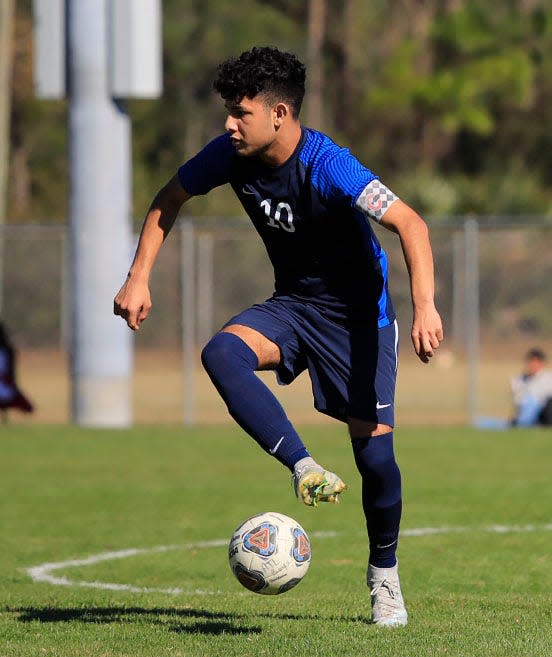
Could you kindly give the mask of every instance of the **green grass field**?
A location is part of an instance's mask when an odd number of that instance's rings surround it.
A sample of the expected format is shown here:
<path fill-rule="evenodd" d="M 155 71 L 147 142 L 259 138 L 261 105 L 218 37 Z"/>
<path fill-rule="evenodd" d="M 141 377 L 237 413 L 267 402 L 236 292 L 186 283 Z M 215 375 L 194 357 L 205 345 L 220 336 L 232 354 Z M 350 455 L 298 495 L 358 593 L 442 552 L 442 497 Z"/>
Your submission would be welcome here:
<path fill-rule="evenodd" d="M 398 432 L 397 454 L 403 472 L 405 507 L 400 553 L 403 589 L 410 615 L 409 626 L 398 629 L 375 628 L 369 624 L 369 597 L 364 582 L 366 543 L 359 497 L 360 486 L 344 431 L 331 427 L 305 428 L 303 435 L 317 458 L 339 472 L 351 487 L 339 507 L 305 509 L 293 498 L 287 472 L 238 431 L 227 428 L 188 430 L 152 427 L 113 431 L 19 424 L 2 428 L 0 435 L 1 551 L 0 655 L 4 657 L 229 656 L 352 656 L 374 655 L 419 657 L 443 655 L 501 657 L 552 655 L 552 431 L 481 432 L 459 429 L 403 429 Z M 294 516 L 312 536 L 313 560 L 307 577 L 297 588 L 281 596 L 265 597 L 243 590 L 228 569 L 225 545 L 201 546 L 201 542 L 228 540 L 234 528 L 245 518 L 268 509 Z M 143 550 L 100 561 L 69 564 L 46 572 L 66 582 L 66 586 L 33 581 L 25 569 L 47 563 L 59 563 L 134 548 Z M 416 528 L 436 528 L 442 532 L 416 534 Z"/>

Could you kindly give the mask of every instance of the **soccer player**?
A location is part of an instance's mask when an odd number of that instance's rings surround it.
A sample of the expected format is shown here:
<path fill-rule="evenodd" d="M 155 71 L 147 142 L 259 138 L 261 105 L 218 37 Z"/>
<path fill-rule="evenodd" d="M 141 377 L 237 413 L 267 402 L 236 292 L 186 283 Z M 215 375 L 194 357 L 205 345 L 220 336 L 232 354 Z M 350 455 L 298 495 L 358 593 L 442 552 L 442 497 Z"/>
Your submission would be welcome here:
<path fill-rule="evenodd" d="M 443 337 L 441 320 L 435 307 L 433 261 L 426 223 L 346 149 L 338 146 L 326 135 L 302 126 L 298 117 L 305 90 L 305 67 L 294 55 L 269 47 L 256 47 L 220 64 L 213 87 L 224 100 L 227 113 L 225 132 L 177 170 L 176 175 L 158 192 L 147 214 L 127 280 L 115 298 L 114 309 L 136 331 L 150 312 L 149 276 L 160 247 L 171 228 L 182 204 L 192 196 L 205 194 L 215 187 L 229 182 L 264 243 L 275 272 L 274 296 L 233 316 L 202 350 L 202 362 L 233 418 L 261 447 L 291 470 L 296 495 L 307 505 L 337 501 L 346 484 L 336 475 L 315 462 L 274 395 L 255 375 L 256 370 L 275 370 L 280 383 L 288 384 L 306 368 L 310 374 L 316 409 L 348 424 L 356 464 L 362 479 L 362 499 L 370 545 L 367 581 L 371 594 L 373 623 L 392 626 L 407 624 L 407 613 L 401 593 L 396 554 L 401 512 L 401 479 L 393 448 L 394 404 L 398 340 L 397 325 L 388 289 L 386 257 L 369 223 L 373 220 L 399 235 L 410 277 L 413 308 L 412 343 L 420 359 L 427 364 Z"/>

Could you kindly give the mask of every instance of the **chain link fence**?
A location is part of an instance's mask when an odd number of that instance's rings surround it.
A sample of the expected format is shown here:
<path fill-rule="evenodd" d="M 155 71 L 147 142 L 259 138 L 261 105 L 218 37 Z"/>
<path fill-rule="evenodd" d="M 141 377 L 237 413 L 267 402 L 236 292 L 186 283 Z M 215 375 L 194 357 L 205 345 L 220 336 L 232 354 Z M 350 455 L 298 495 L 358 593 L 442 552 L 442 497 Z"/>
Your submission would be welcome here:
<path fill-rule="evenodd" d="M 375 228 L 389 256 L 390 289 L 399 320 L 402 345 L 398 393 L 398 422 L 463 423 L 480 414 L 509 414 L 509 377 L 515 374 L 528 347 L 538 345 L 552 353 L 552 259 L 549 252 L 552 222 L 544 218 L 456 218 L 429 221 L 436 268 L 436 300 L 445 325 L 446 340 L 430 367 L 419 364 L 413 356 L 409 338 L 412 313 L 408 278 L 398 238 L 383 229 Z M 137 421 L 174 421 L 207 422 L 227 418 L 199 367 L 198 355 L 202 345 L 234 313 L 272 294 L 272 268 L 257 234 L 246 219 L 185 219 L 163 246 L 151 283 L 154 306 L 149 319 L 135 337 L 136 361 L 135 405 Z M 63 421 L 68 387 L 66 367 L 70 338 L 70 307 L 71 285 L 68 274 L 68 238 L 65 226 L 5 226 L 3 230 L 3 319 L 22 357 L 25 380 L 49 382 L 48 407 L 56 397 L 52 392 L 53 380 L 60 388 L 60 407 L 54 419 Z M 307 381 L 300 381 L 298 387 L 279 391 L 301 421 L 315 421 Z M 164 395 L 152 393 L 169 380 L 171 385 Z M 106 313 L 111 311 L 112 299 L 106 299 Z M 42 390 L 34 388 L 39 407 Z M 50 417 L 44 407 L 43 419 Z"/>

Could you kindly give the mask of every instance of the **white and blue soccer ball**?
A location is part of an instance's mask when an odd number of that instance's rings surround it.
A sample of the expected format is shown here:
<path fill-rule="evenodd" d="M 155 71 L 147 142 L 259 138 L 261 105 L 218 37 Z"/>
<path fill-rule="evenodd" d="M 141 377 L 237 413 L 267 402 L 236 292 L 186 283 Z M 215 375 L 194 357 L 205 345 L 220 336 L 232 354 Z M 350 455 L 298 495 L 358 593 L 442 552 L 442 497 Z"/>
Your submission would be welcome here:
<path fill-rule="evenodd" d="M 229 545 L 229 561 L 231 569 L 238 580 L 244 587 L 256 593 L 268 595 L 280 594 L 296 586 L 307 573 L 311 558 L 311 550 L 310 541 L 306 532 L 297 521 L 283 514 L 272 512 L 267 512 L 252 517 L 243 522 L 234 532 Z"/>

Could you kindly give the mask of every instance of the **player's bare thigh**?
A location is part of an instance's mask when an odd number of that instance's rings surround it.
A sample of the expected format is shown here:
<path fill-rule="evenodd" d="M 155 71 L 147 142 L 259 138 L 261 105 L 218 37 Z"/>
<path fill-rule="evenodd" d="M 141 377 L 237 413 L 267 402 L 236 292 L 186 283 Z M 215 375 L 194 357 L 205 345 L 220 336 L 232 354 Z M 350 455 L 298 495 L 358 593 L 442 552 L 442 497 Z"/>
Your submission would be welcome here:
<path fill-rule="evenodd" d="M 361 438 L 371 436 L 373 437 L 385 434 L 393 431 L 393 427 L 384 424 L 380 424 L 356 418 L 348 417 L 347 422 L 351 438 Z"/>
<path fill-rule="evenodd" d="M 246 326 L 237 324 L 232 324 L 222 329 L 222 332 L 226 332 L 231 333 L 241 338 L 256 355 L 258 359 L 258 370 L 273 369 L 280 363 L 281 357 L 281 353 L 278 345 L 273 342 L 256 330 Z"/>

